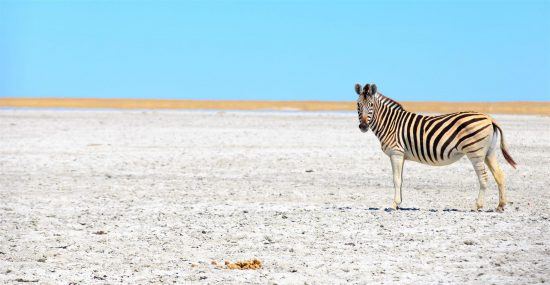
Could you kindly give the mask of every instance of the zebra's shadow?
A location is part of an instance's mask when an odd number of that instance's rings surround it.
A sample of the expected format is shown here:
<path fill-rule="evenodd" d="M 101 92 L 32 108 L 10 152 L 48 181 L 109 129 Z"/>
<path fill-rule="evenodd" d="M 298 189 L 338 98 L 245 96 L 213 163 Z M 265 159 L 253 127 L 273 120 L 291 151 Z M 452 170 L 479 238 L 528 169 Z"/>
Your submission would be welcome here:
<path fill-rule="evenodd" d="M 406 208 L 408 207 L 399 208 L 395 210 L 391 208 L 385 208 L 371 207 L 367 209 L 370 211 L 383 211 L 387 212 L 404 211 L 423 211 L 419 208 L 414 207 Z M 453 208 L 446 208 L 442 210 L 434 209 L 427 209 L 427 211 L 432 212 L 456 212 L 463 213 L 476 212 L 472 210 L 464 210 Z M 495 211 L 490 209 L 489 210 L 485 210 L 479 211 L 477 212 L 484 212 L 488 213 L 493 212 Z"/>

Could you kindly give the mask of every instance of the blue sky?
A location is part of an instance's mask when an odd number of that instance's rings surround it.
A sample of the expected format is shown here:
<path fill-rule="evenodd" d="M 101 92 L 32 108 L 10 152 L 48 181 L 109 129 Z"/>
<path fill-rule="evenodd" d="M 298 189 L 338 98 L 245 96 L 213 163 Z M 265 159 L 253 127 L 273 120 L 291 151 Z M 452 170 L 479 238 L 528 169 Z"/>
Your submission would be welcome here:
<path fill-rule="evenodd" d="M 355 100 L 354 83 L 375 82 L 382 93 L 398 100 L 416 101 L 427 100 L 456 101 L 517 101 L 550 100 L 550 1 L 379 1 L 185 1 L 179 2 L 157 1 L 33 1 L 1 1 L 0 6 L 0 97 L 63 97 L 304 100 Z"/>

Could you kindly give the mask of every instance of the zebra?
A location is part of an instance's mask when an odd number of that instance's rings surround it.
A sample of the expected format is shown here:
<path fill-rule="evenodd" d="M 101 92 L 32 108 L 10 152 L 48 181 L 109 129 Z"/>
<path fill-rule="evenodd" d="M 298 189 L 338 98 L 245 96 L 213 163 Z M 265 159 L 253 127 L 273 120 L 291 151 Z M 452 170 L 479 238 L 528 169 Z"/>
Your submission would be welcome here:
<path fill-rule="evenodd" d="M 479 211 L 484 206 L 484 197 L 487 187 L 488 177 L 485 166 L 489 168 L 497 183 L 499 192 L 499 201 L 496 211 L 501 212 L 507 204 L 505 182 L 505 176 L 497 161 L 496 154 L 496 145 L 498 141 L 498 133 L 500 133 L 500 148 L 505 159 L 512 167 L 516 168 L 516 163 L 509 153 L 505 143 L 502 130 L 495 120 L 485 114 L 471 111 L 459 112 L 434 116 L 426 116 L 407 111 L 398 102 L 379 93 L 375 84 L 367 84 L 362 88 L 360 84 L 355 84 L 355 90 L 358 95 L 357 106 L 359 121 L 359 129 L 363 132 L 367 132 L 370 128 L 380 141 L 382 150 L 390 159 L 393 173 L 394 191 L 394 197 L 391 209 L 397 210 L 402 201 L 402 176 L 404 161 L 409 160 L 435 166 L 447 165 L 455 162 L 465 155 L 471 162 L 477 175 L 480 187 L 474 207 L 474 211 Z"/>

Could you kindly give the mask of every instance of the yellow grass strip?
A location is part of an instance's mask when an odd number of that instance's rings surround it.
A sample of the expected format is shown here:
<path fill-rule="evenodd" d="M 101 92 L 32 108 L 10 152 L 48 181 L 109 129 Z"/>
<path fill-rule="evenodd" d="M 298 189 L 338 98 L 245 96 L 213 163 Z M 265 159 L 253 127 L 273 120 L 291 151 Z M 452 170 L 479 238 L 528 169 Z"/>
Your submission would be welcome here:
<path fill-rule="evenodd" d="M 230 110 L 290 110 L 321 111 L 356 110 L 355 102 L 308 101 L 244 101 L 188 100 L 135 99 L 84 99 L 62 98 L 0 98 L 0 107 L 22 107 L 45 108 L 105 108 L 128 109 L 207 109 Z M 402 102 L 405 109 L 415 112 L 447 113 L 449 112 L 469 110 L 487 113 L 520 114 L 529 114 L 550 115 L 550 102 L 430 102 Z"/>

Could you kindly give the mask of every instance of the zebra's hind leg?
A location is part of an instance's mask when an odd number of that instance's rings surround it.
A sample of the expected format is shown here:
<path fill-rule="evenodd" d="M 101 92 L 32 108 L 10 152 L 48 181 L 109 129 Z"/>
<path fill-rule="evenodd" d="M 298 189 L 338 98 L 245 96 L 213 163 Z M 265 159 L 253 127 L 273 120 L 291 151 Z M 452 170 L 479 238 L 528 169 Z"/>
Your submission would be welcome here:
<path fill-rule="evenodd" d="M 505 176 L 498 163 L 497 158 L 495 152 L 490 152 L 485 158 L 485 163 L 489 169 L 492 173 L 498 186 L 499 194 L 499 203 L 496 209 L 497 212 L 502 212 L 507 202 L 506 196 L 505 181 Z"/>
<path fill-rule="evenodd" d="M 480 156 L 477 154 L 469 154 L 468 157 L 471 162 L 478 177 L 480 187 L 478 195 L 474 208 L 475 212 L 476 211 L 484 207 L 484 198 L 487 187 L 488 177 L 485 165 L 484 160 L 485 155 Z"/>
<path fill-rule="evenodd" d="M 394 198 L 391 209 L 397 210 L 398 206 L 402 203 L 402 173 L 404 161 L 404 156 L 401 152 L 396 154 L 391 154 L 390 157 L 392 168 L 393 173 L 394 189 Z"/>

